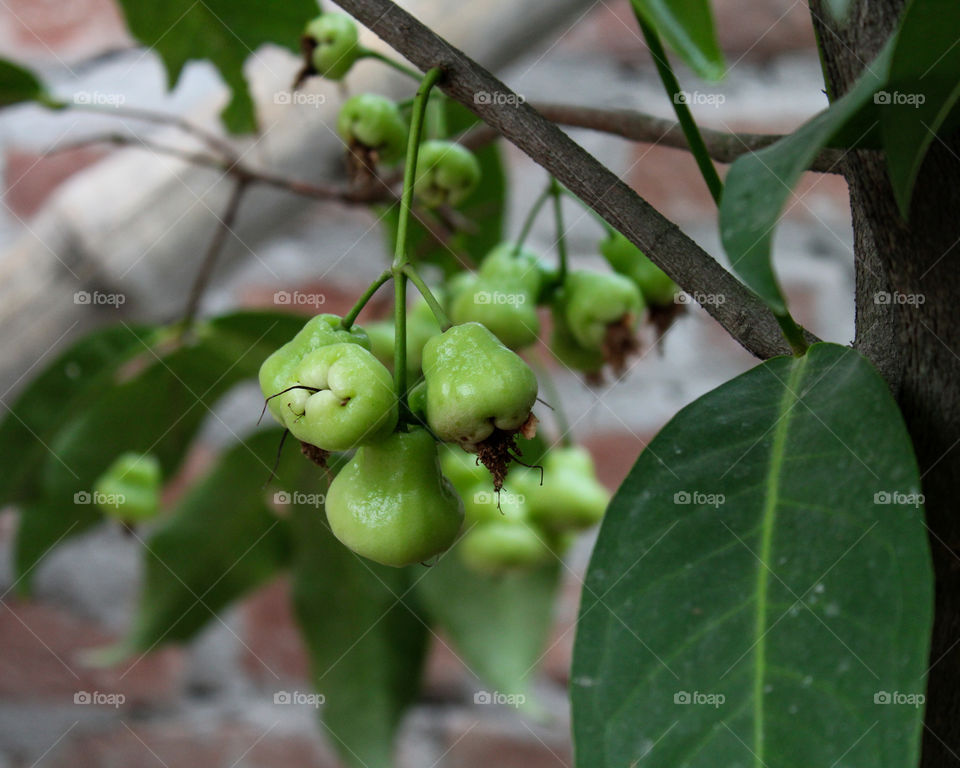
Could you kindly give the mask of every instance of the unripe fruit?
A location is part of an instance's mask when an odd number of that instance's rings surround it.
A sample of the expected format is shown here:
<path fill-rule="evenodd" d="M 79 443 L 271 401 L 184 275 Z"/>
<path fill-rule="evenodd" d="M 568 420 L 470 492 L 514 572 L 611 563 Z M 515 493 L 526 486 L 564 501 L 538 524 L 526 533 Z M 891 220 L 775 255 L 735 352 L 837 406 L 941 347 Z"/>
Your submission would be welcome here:
<path fill-rule="evenodd" d="M 327 451 L 343 451 L 378 439 L 395 428 L 398 417 L 398 407 L 390 373 L 370 352 L 356 344 L 333 344 L 315 350 L 304 357 L 294 373 L 295 380 L 304 387 L 294 389 L 277 398 L 283 405 L 283 422 L 296 438 Z"/>
<path fill-rule="evenodd" d="M 561 303 L 555 303 L 551 308 L 553 323 L 550 345 L 550 349 L 560 363 L 569 368 L 588 374 L 598 374 L 603 368 L 605 361 L 602 351 L 596 348 L 589 349 L 582 347 L 574 336 L 569 326 Z"/>
<path fill-rule="evenodd" d="M 464 536 L 458 547 L 460 557 L 469 568 L 482 573 L 497 574 L 517 569 L 527 569 L 547 561 L 552 557 L 551 550 L 542 536 L 529 523 L 510 521 L 493 521 L 479 524 L 469 530 Z"/>
<path fill-rule="evenodd" d="M 479 183 L 481 176 L 480 164 L 474 154 L 462 145 L 454 142 L 438 140 L 430 140 L 422 143 L 419 150 L 414 191 L 419 200 L 426 206 L 431 208 L 446 204 L 455 207 L 465 200 Z"/>
<path fill-rule="evenodd" d="M 259 382 L 265 398 L 269 398 L 268 405 L 271 414 L 282 424 L 286 424 L 282 397 L 272 397 L 300 383 L 296 380 L 295 371 L 305 355 L 324 346 L 339 343 L 350 343 L 369 348 L 370 343 L 366 333 L 360 328 L 354 325 L 349 331 L 342 328 L 340 316 L 331 314 L 320 314 L 308 320 L 300 331 L 288 342 L 276 350 L 264 361 L 259 371 Z"/>
<path fill-rule="evenodd" d="M 635 328 L 644 307 L 643 300 L 638 288 L 630 279 L 614 273 L 604 273 L 584 270 L 569 273 L 563 286 L 565 315 L 569 329 L 579 345 L 588 349 L 601 349 L 609 326 L 620 322 Z"/>
<path fill-rule="evenodd" d="M 119 456 L 96 482 L 94 488 L 94 499 L 107 515 L 126 522 L 136 522 L 146 520 L 155 516 L 158 510 L 161 485 L 161 466 L 154 456 L 128 452 Z"/>
<path fill-rule="evenodd" d="M 331 483 L 326 499 L 326 514 L 333 533 L 346 546 L 362 556 L 383 564 L 396 567 L 424 561 L 444 551 L 454 542 L 463 520 L 463 508 L 459 497 L 440 471 L 435 441 L 427 431 L 418 428 L 408 432 L 397 432 L 376 444 L 362 446 Z"/>
<path fill-rule="evenodd" d="M 308 24 L 304 34 L 313 41 L 315 45 L 311 54 L 311 62 L 316 73 L 331 80 L 340 80 L 346 75 L 357 59 L 360 51 L 358 44 L 358 32 L 356 23 L 347 15 L 335 13 L 323 13 Z"/>
<path fill-rule="evenodd" d="M 491 332 L 477 322 L 455 326 L 428 341 L 423 350 L 423 365 L 426 384 L 426 415 L 431 429 L 442 441 L 458 443 L 470 451 L 492 434 L 495 428 L 510 433 L 518 431 L 528 420 L 538 392 L 537 380 L 530 368 L 521 358 L 501 344 Z"/>
<path fill-rule="evenodd" d="M 646 303 L 652 306 L 667 306 L 674 303 L 678 287 L 669 276 L 658 267 L 636 246 L 619 232 L 613 232 L 608 238 L 601 242 L 600 251 L 612 268 L 619 273 L 631 279 L 639 288 Z"/>
<path fill-rule="evenodd" d="M 407 127 L 395 102 L 380 95 L 367 93 L 354 96 L 347 100 L 342 107 L 338 117 L 338 131 L 342 139 L 351 147 L 360 147 L 368 151 L 375 152 L 382 163 L 389 164 L 398 161 L 405 154 L 407 139 Z"/>
<path fill-rule="evenodd" d="M 489 485 L 490 476 L 486 468 L 479 463 L 475 454 L 468 453 L 456 446 L 446 445 L 440 447 L 440 461 L 443 474 L 447 477 L 462 496 L 470 489 L 485 482 Z"/>
<path fill-rule="evenodd" d="M 536 309 L 536 301 L 542 285 L 542 273 L 537 257 L 525 249 L 516 254 L 514 244 L 506 243 L 495 247 L 485 258 L 475 279 L 461 288 L 451 305 L 451 318 L 455 323 L 478 322 L 484 325 L 510 349 L 519 349 L 533 344 L 538 338 L 540 325 Z"/>
<path fill-rule="evenodd" d="M 601 520 L 606 510 L 610 498 L 607 490 L 596 478 L 593 461 L 588 452 L 579 446 L 553 449 L 544 460 L 543 485 L 534 484 L 533 479 L 525 474 L 522 486 L 530 519 L 547 529 L 553 531 L 577 530 L 592 526 Z"/>

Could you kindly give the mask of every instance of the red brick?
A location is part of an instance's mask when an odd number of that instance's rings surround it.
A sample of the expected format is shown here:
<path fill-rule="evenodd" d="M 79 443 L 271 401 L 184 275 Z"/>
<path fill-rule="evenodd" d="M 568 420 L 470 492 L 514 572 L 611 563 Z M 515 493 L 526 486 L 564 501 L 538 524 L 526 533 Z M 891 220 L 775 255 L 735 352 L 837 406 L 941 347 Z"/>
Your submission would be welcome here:
<path fill-rule="evenodd" d="M 636 435 L 626 431 L 595 434 L 586 438 L 584 443 L 593 456 L 599 480 L 612 491 L 618 488 L 635 462 L 640 453 L 654 435 Z"/>
<path fill-rule="evenodd" d="M 83 665 L 81 651 L 107 646 L 119 639 L 98 626 L 54 607 L 17 600 L 8 596 L 0 607 L 0 646 L 5 650 L 0 656 L 0 695 L 28 699 L 54 699 L 69 703 L 76 692 L 122 693 L 126 698 L 125 706 L 136 703 L 170 701 L 180 693 L 183 667 L 182 651 L 175 648 L 160 649 L 141 658 L 137 657 L 109 668 L 94 668 Z"/>
<path fill-rule="evenodd" d="M 84 148 L 65 151 L 45 157 L 32 153 L 10 151 L 6 154 L 3 185 L 5 204 L 17 215 L 23 218 L 32 216 L 63 181 L 97 161 L 107 153 L 104 149 Z"/>
<path fill-rule="evenodd" d="M 458 718 L 448 737 L 448 750 L 443 759 L 444 768 L 486 768 L 491 765 L 500 768 L 569 768 L 572 764 L 572 750 L 569 742 L 554 735 L 536 734 L 521 725 L 507 728 L 502 720 L 481 721 L 471 721 L 466 716 Z"/>
<path fill-rule="evenodd" d="M 59 61 L 64 58 L 71 59 L 94 55 L 105 50 L 129 44 L 130 40 L 117 4 L 111 0 L 6 0 L 0 7 L 0 39 L 4 40 L 7 53 L 18 59 Z"/>
<path fill-rule="evenodd" d="M 262 588 L 245 600 L 242 606 L 245 645 L 243 665 L 248 675 L 264 684 L 276 685 L 274 673 L 285 679 L 300 681 L 308 681 L 310 672 L 309 659 L 292 612 L 288 579 L 281 578 Z"/>

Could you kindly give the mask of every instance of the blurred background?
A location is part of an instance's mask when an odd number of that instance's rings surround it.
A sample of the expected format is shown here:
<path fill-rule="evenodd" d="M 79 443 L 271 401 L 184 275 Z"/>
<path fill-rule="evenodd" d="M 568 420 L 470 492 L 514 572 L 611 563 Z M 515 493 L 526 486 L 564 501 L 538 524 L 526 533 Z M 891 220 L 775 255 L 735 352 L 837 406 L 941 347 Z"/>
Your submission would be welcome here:
<path fill-rule="evenodd" d="M 5 409 L 34 374 L 82 332 L 106 323 L 174 319 L 182 312 L 193 277 L 226 206 L 231 184 L 222 173 L 155 152 L 157 144 L 194 152 L 200 145 L 178 130 L 130 118 L 115 107 L 162 109 L 214 130 L 227 93 L 211 66 L 193 63 L 170 94 L 158 56 L 133 44 L 113 0 L 3 0 L 0 4 L 1 55 L 37 69 L 60 97 L 95 109 L 55 113 L 31 106 L 0 111 L 0 391 Z M 274 707 L 276 692 L 310 692 L 306 659 L 286 601 L 286 583 L 274 582 L 220 617 L 189 647 L 167 649 L 116 669 L 90 670 L 78 654 L 122 635 L 138 590 L 139 544 L 116 527 L 103 526 L 60 547 L 37 567 L 33 600 L 14 598 L 9 552 L 17 515 L 4 509 L 0 526 L 0 766 L 328 766 L 336 763 L 308 704 Z M 465 5 L 451 0 L 408 0 L 402 4 L 495 72 L 525 99 L 638 109 L 664 117 L 673 115 L 625 0 L 483 0 Z M 386 262 L 385 234 L 366 208 L 314 201 L 259 186 L 245 197 L 203 303 L 204 315 L 237 306 L 274 308 L 293 292 L 322 297 L 322 306 L 300 306 L 301 311 L 345 311 Z M 586 535 L 571 554 L 537 688 L 548 715 L 535 721 L 507 707 L 474 703 L 481 686 L 449 650 L 435 643 L 422 702 L 409 715 L 399 740 L 401 766 L 568 766 L 572 763 L 566 693 L 580 583 L 593 541 Z M 752 364 L 752 359 L 695 305 L 659 341 L 651 336 L 623 380 L 593 389 L 565 369 L 553 371 L 575 434 L 594 453 L 603 482 L 615 489 L 652 435 L 681 407 Z M 826 105 L 807 6 L 794 0 L 715 0 L 717 26 L 730 71 L 721 84 L 704 84 L 679 67 L 682 85 L 703 97 L 691 105 L 701 124 L 722 130 L 788 131 Z M 250 55 L 247 71 L 261 114 L 261 135 L 236 142 L 250 166 L 317 183 L 344 178 L 343 149 L 332 127 L 344 94 L 370 89 L 406 98 L 413 88 L 371 61 L 356 67 L 343 88 L 312 81 L 298 104 L 278 97 L 299 69 L 295 56 L 266 47 Z M 823 338 L 846 343 L 853 334 L 851 235 L 846 187 L 841 177 L 810 174 L 798 188 L 776 237 L 777 266 L 798 319 Z M 685 152 L 574 130 L 570 134 L 721 260 L 714 207 L 692 159 Z M 198 472 L 221 445 L 252 428 L 261 408 L 257 389 L 233 393 L 211 418 L 187 474 Z M 519 152 L 505 145 L 511 181 L 509 232 L 514 235 L 547 176 Z M 568 241 L 576 263 L 598 266 L 602 228 L 572 202 L 566 210 Z M 76 691 L 123 692 L 123 707 L 76 705 Z M 553 222 L 545 212 L 528 243 L 553 259 Z M 85 304 L 77 292 L 123 297 L 109 304 Z M 122 135 L 124 147 L 90 140 Z"/>

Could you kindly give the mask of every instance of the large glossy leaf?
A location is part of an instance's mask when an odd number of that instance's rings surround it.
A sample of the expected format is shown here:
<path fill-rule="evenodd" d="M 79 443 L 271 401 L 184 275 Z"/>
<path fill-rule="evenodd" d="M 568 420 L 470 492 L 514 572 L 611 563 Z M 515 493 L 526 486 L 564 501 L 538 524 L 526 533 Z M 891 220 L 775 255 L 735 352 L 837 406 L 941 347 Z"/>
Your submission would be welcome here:
<path fill-rule="evenodd" d="M 448 275 L 459 270 L 463 265 L 456 255 L 464 254 L 475 263 L 479 263 L 487 252 L 502 240 L 506 202 L 506 178 L 499 143 L 493 142 L 475 152 L 481 167 L 481 180 L 477 188 L 458 208 L 458 213 L 470 224 L 469 231 L 458 231 L 446 245 L 439 244 L 416 217 L 411 220 L 408 236 L 408 249 L 413 261 L 437 264 Z M 444 98 L 446 110 L 446 127 L 448 135 L 458 135 L 477 123 L 477 118 L 460 104 Z M 381 224 L 386 232 L 389 253 L 393 253 L 399 210 L 396 205 L 381 211 Z"/>
<path fill-rule="evenodd" d="M 388 768 L 392 765 L 393 737 L 403 711 L 416 698 L 428 632 L 410 597 L 411 582 L 421 575 L 423 566 L 396 570 L 361 559 L 338 542 L 329 531 L 323 508 L 300 504 L 294 515 L 296 550 L 294 572 L 294 603 L 299 623 L 309 651 L 316 690 L 326 698 L 322 714 L 324 729 L 345 763 L 360 768 Z"/>
<path fill-rule="evenodd" d="M 895 195 L 902 214 L 906 218 L 908 213 L 913 185 L 922 162 L 931 144 L 960 97 L 960 48 L 957 44 L 957 31 L 960 27 L 960 4 L 952 0 L 913 0 L 904 15 L 893 51 L 888 84 L 878 96 L 881 100 L 880 109 L 884 147 Z"/>
<path fill-rule="evenodd" d="M 33 484 L 20 495 L 24 502 L 16 546 L 16 568 L 21 591 L 29 590 L 28 572 L 53 545 L 78 534 L 100 519 L 100 514 L 87 495 L 97 479 L 121 452 L 154 453 L 168 478 L 177 469 L 202 422 L 209 418 L 215 402 L 241 380 L 255 376 L 261 362 L 272 350 L 291 337 L 304 322 L 303 317 L 267 312 L 241 312 L 210 320 L 200 327 L 196 341 L 168 350 L 154 338 L 154 345 L 129 330 L 140 350 L 122 347 L 123 333 L 109 337 L 127 354 L 122 367 L 94 341 L 78 361 L 90 379 L 72 405 L 67 397 L 61 424 L 41 416 L 51 435 L 42 439 L 42 453 L 28 442 L 25 447 L 35 451 L 42 461 Z M 56 362 L 38 378 L 39 390 L 28 389 L 23 397 L 38 414 L 47 403 L 59 415 L 55 394 L 63 376 L 73 376 L 74 366 L 62 370 Z"/>
<path fill-rule="evenodd" d="M 144 544 L 144 578 L 137 613 L 131 629 L 120 650 L 124 653 L 146 652 L 166 643 L 188 641 L 225 606 L 265 582 L 287 564 L 290 547 L 288 523 L 271 510 L 267 503 L 276 486 L 265 487 L 283 430 L 273 429 L 257 433 L 225 453 L 212 470 L 193 486 Z M 294 450 L 288 450 L 278 476 L 285 477 L 307 461 Z"/>
<path fill-rule="evenodd" d="M 49 104 L 52 102 L 44 86 L 34 73 L 8 60 L 0 59 L 0 108 L 28 101 L 38 101 Z"/>
<path fill-rule="evenodd" d="M 318 10 L 316 0 L 286 0 L 279 2 L 264 0 L 167 0 L 163 2 L 144 2 L 140 0 L 120 0 L 130 32 L 143 44 L 156 50 L 163 60 L 171 87 L 175 85 L 186 63 L 191 60 L 209 59 L 218 70 L 232 92 L 232 98 L 222 114 L 227 129 L 234 133 L 252 132 L 257 128 L 255 109 L 243 71 L 244 62 L 262 45 L 272 43 L 297 51 L 303 26 Z"/>
<path fill-rule="evenodd" d="M 683 408 L 643 452 L 609 508 L 587 573 L 575 646 L 572 691 L 577 766 L 603 768 L 641 764 L 665 768 L 859 766 L 898 768 L 917 765 L 932 613 L 932 572 L 920 501 L 920 481 L 908 434 L 885 382 L 865 359 L 849 348 L 816 343 L 803 358 L 774 358 Z"/>
<path fill-rule="evenodd" d="M 724 248 L 736 273 L 778 314 L 786 314 L 786 304 L 773 269 L 771 254 L 773 235 L 779 216 L 796 183 L 820 150 L 852 120 L 861 118 L 863 108 L 872 102 L 874 93 L 886 82 L 891 50 L 889 43 L 871 64 L 850 91 L 797 130 L 762 150 L 742 156 L 731 167 L 726 178 L 724 192 L 720 207 L 720 232 Z"/>
<path fill-rule="evenodd" d="M 554 562 L 539 569 L 496 576 L 480 575 L 465 568 L 455 548 L 443 557 L 417 585 L 422 601 L 435 622 L 444 629 L 466 667 L 494 692 L 528 698 L 535 669 L 544 653 L 546 640 L 552 623 L 554 600 L 558 583 L 559 563 Z"/>
<path fill-rule="evenodd" d="M 653 26 L 686 63 L 700 76 L 709 80 L 719 80 L 725 73 L 724 58 L 716 37 L 712 12 L 709 0 L 631 0 L 635 9 L 649 25 Z"/>

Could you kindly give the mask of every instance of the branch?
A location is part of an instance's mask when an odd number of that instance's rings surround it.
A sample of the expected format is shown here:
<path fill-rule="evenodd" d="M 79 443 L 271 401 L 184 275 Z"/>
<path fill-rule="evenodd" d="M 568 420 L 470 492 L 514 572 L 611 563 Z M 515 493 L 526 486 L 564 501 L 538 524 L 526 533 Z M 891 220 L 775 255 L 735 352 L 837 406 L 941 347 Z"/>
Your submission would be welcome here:
<path fill-rule="evenodd" d="M 446 74 L 437 87 L 467 107 L 537 162 L 639 247 L 675 281 L 693 295 L 723 296 L 722 301 L 704 301 L 704 309 L 750 352 L 763 359 L 792 351 L 781 335 L 776 319 L 764 303 L 693 241 L 557 127 L 479 65 L 389 0 L 334 0 L 423 71 L 440 65 Z"/>
<path fill-rule="evenodd" d="M 689 151 L 689 147 L 680 125 L 676 121 L 633 110 L 600 108 L 575 105 L 536 102 L 531 106 L 543 116 L 556 124 L 602 132 L 636 142 L 653 144 Z M 729 133 L 700 126 L 700 131 L 711 158 L 719 163 L 730 164 L 740 157 L 767 147 L 784 137 L 777 134 Z M 820 173 L 841 174 L 839 163 L 843 155 L 842 151 L 828 148 L 822 150 L 811 164 L 809 170 Z M 479 124 L 463 135 L 459 141 L 470 148 L 481 147 L 491 142 L 499 133 L 487 124 Z"/>

